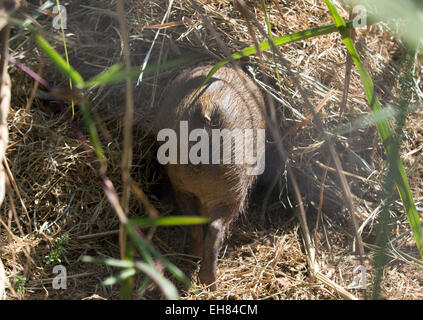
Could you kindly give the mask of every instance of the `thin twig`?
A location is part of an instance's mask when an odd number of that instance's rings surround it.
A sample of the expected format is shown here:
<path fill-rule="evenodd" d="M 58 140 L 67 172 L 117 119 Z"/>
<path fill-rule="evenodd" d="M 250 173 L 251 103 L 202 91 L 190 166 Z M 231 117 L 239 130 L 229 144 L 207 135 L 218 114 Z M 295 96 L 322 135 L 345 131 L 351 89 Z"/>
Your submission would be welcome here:
<path fill-rule="evenodd" d="M 4 266 L 0 258 L 0 300 L 5 300 L 6 298 L 6 291 L 5 291 L 8 284 L 8 282 L 5 271 Z"/>
<path fill-rule="evenodd" d="M 0 68 L 0 160 L 5 158 L 5 155 L 8 143 L 8 137 L 7 118 L 9 110 L 11 98 L 11 80 L 8 71 L 8 61 L 6 58 L 2 58 Z M 9 25 L 3 25 L 3 23 L 7 23 L 7 19 L 8 13 L 2 8 L 0 8 L 1 14 L 3 17 L 0 18 L 0 44 L 2 52 L 8 52 L 8 44 L 10 32 L 10 28 Z M 1 160 L 0 167 L 0 205 L 2 204 L 5 196 L 6 178 L 5 169 Z M 5 292 L 7 281 L 3 264 L 0 258 L 0 300 L 6 297 Z"/>
<path fill-rule="evenodd" d="M 134 106 L 132 85 L 130 79 L 126 79 L 126 105 L 124 119 L 124 132 L 123 151 L 121 164 L 122 170 L 122 181 L 123 189 L 121 202 L 126 215 L 128 215 L 130 194 L 130 171 L 132 166 L 133 150 L 133 139 L 132 134 L 133 122 Z M 124 5 L 123 0 L 119 0 L 117 3 L 117 11 L 121 34 L 122 40 L 123 52 L 125 65 L 125 69 L 129 71 L 131 68 L 128 32 L 125 17 Z M 121 225 L 120 230 L 121 230 L 120 235 L 121 257 L 125 257 L 126 235 L 124 225 Z"/>
<path fill-rule="evenodd" d="M 4 159 L 8 143 L 8 135 L 7 118 L 8 116 L 11 98 L 11 81 L 10 77 L 8 73 L 8 61 L 6 58 L 2 58 L 0 68 L 0 205 L 2 204 L 4 199 L 5 193 L 5 183 L 6 177 L 5 170 L 2 159 Z M 8 50 L 8 43 L 10 31 L 10 27 L 6 26 L 0 33 L 0 39 L 1 51 L 7 54 Z"/>
<path fill-rule="evenodd" d="M 7 176 L 10 183 L 13 188 L 13 189 L 17 196 L 28 221 L 27 226 L 30 234 L 32 231 L 32 222 L 24 202 L 22 198 L 18 187 L 12 173 L 10 169 L 6 158 L 3 158 L 3 165 L 6 170 Z"/>

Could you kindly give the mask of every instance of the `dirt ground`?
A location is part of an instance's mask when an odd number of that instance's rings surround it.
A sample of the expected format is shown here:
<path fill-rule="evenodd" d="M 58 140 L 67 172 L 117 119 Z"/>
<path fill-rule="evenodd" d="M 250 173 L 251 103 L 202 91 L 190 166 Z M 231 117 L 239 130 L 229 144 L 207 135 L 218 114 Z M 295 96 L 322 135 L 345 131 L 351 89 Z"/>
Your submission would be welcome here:
<path fill-rule="evenodd" d="M 312 121 L 298 126 L 310 113 L 285 67 L 279 64 L 280 86 L 276 78 L 272 53 L 264 53 L 262 62 L 257 55 L 242 59 L 243 68 L 273 100 L 280 115 L 280 124 L 290 164 L 296 174 L 305 205 L 309 230 L 316 249 L 315 264 L 336 287 L 324 283 L 310 271 L 298 216 L 298 207 L 284 170 L 270 175 L 279 177 L 276 187 L 267 195 L 268 180 L 253 190 L 248 211 L 232 224 L 231 231 L 220 251 L 217 290 L 212 292 L 196 283 L 199 263 L 187 254 L 191 241 L 185 227 L 158 228 L 152 235 L 152 244 L 191 278 L 196 290 L 186 288 L 175 280 L 182 299 L 348 299 L 340 287 L 359 300 L 370 297 L 373 284 L 376 228 L 383 193 L 382 182 L 387 165 L 380 139 L 374 126 L 358 127 L 353 125 L 370 112 L 357 69 L 352 67 L 348 100 L 341 116 L 339 108 L 344 89 L 347 52 L 338 33 L 280 46 L 328 132 L 340 125 L 352 127 L 335 142 L 353 197 L 355 215 L 361 227 L 365 251 L 364 264 L 368 290 L 350 289 L 359 273 L 353 272 L 360 262 L 353 239 L 353 230 L 333 164 L 328 156 L 322 135 Z M 108 266 L 83 262 L 81 257 L 88 256 L 119 258 L 118 219 L 104 193 L 101 182 L 86 152 L 57 104 L 44 91 L 31 97 L 36 82 L 15 66 L 10 67 L 13 89 L 9 123 L 10 140 L 7 152 L 10 181 L 5 202 L 0 211 L 0 254 L 11 286 L 7 291 L 7 299 L 120 299 L 120 285 L 104 286 L 102 281 L 118 271 Z M 248 23 L 229 0 L 199 1 L 201 10 L 193 6 L 191 1 L 178 0 L 174 2 L 165 26 L 159 27 L 170 2 L 162 0 L 144 1 L 127 0 L 126 4 L 132 63 L 141 66 L 155 37 L 159 33 L 148 64 L 167 62 L 182 55 L 194 54 L 216 62 L 225 56 L 217 40 L 218 36 L 232 53 L 254 44 Z M 74 1 L 66 4 L 68 18 L 65 32 L 70 63 L 86 79 L 122 60 L 121 36 L 116 18 L 116 1 Z M 175 73 L 174 69 L 145 77 L 141 86 L 134 86 L 136 110 L 132 176 L 162 216 L 178 212 L 168 182 L 154 155 L 154 141 L 143 133 L 166 81 Z M 423 299 L 423 267 L 400 200 L 392 206 L 389 257 L 382 284 L 382 299 Z M 393 30 L 382 22 L 357 31 L 355 41 L 358 50 L 375 83 L 377 93 L 383 104 L 393 103 L 398 96 L 404 63 L 404 51 Z M 119 112 L 124 107 L 125 83 L 93 89 L 87 93 L 108 163 L 107 174 L 119 194 L 122 190 L 120 162 L 122 154 L 122 125 Z M 333 22 L 323 0 L 286 1 L 265 1 L 275 37 Z M 420 107 L 407 116 L 401 153 L 416 205 L 422 217 L 423 185 L 422 145 L 423 141 L 423 112 Z M 40 51 L 26 32 L 12 31 L 11 55 L 38 73 L 54 87 L 66 88 L 70 84 Z M 423 55 L 419 52 L 413 65 L 412 103 L 421 103 Z M 52 18 L 46 14 L 36 18 L 58 51 L 64 53 L 60 32 L 50 26 Z M 143 282 L 140 275 L 135 280 L 135 299 L 163 299 L 161 291 L 150 282 L 142 293 Z M 66 266 L 68 279 L 67 290 L 53 290 L 54 266 L 59 264 Z M 247 1 L 247 5 L 259 23 L 264 26 L 264 15 L 259 1 Z M 146 216 L 146 209 L 134 195 L 130 202 L 130 216 Z M 22 12 L 33 15 L 37 1 L 28 1 Z M 320 191 L 323 183 L 325 187 L 323 210 L 319 215 Z M 204 15 L 213 22 L 214 33 L 208 30 L 203 19 Z M 86 132 L 78 110 L 74 118 L 75 123 Z M 259 32 L 254 31 L 258 41 L 266 40 Z M 342 9 L 343 18 L 348 18 L 348 12 Z M 322 109 L 316 109 L 323 100 Z"/>

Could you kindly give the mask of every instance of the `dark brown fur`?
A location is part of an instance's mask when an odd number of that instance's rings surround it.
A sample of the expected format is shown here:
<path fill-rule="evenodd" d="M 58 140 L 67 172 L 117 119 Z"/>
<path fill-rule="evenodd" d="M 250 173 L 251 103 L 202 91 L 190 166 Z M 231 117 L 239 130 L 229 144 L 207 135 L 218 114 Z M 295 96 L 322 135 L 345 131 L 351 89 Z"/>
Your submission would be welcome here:
<path fill-rule="evenodd" d="M 200 66 L 183 70 L 174 80 L 170 81 L 164 92 L 153 127 L 156 133 L 163 128 L 170 128 L 175 130 L 179 136 L 179 121 L 183 120 L 188 121 L 189 132 L 195 128 L 206 129 L 211 134 L 211 129 L 265 129 L 265 122 L 262 113 L 264 101 L 259 88 L 243 73 L 238 74 L 233 68 L 225 66 L 219 70 L 202 90 L 198 97 L 192 102 L 194 92 L 201 85 L 212 66 Z M 184 215 L 198 215 L 212 218 L 212 222 L 207 226 L 192 226 L 193 254 L 202 258 L 199 276 L 200 281 L 210 285 L 216 281 L 216 267 L 218 253 L 223 239 L 231 221 L 246 208 L 248 194 L 257 177 L 248 174 L 246 165 L 201 164 L 197 165 L 189 164 L 169 164 L 165 167 L 175 193 L 178 204 Z M 265 150 L 256 150 L 261 158 Z M 211 288 L 216 288 L 214 283 Z"/>

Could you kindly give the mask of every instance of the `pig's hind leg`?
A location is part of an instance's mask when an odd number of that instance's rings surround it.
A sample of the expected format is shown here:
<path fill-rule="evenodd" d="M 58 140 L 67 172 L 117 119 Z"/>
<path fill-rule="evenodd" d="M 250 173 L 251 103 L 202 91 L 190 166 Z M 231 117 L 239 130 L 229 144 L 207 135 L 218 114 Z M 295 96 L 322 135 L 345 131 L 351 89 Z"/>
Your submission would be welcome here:
<path fill-rule="evenodd" d="M 202 261 L 198 277 L 201 282 L 207 285 L 211 285 L 210 287 L 211 291 L 216 289 L 216 272 L 218 255 L 224 238 L 226 229 L 231 219 L 231 211 L 225 205 L 214 210 L 211 215 L 212 221 L 208 226 L 206 235 L 204 239 Z"/>
<path fill-rule="evenodd" d="M 199 207 L 199 202 L 197 198 L 193 195 L 187 193 L 179 192 L 175 192 L 175 197 L 182 215 L 187 216 L 200 216 Z M 190 253 L 195 256 L 201 258 L 203 254 L 204 231 L 205 225 L 190 225 L 191 245 L 191 249 Z"/>

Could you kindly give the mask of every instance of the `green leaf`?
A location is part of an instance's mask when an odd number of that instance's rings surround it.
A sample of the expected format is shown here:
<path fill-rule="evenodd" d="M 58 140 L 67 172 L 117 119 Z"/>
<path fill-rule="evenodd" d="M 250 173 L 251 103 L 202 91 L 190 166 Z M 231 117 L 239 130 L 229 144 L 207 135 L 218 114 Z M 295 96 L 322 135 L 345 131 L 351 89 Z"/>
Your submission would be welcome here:
<path fill-rule="evenodd" d="M 139 217 L 130 219 L 130 223 L 136 225 L 143 227 L 158 226 L 165 226 L 188 225 L 192 225 L 210 223 L 210 218 L 201 217 L 197 216 L 166 216 L 168 217 L 148 218 L 141 218 Z"/>

